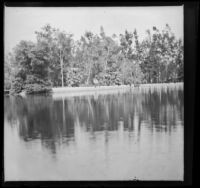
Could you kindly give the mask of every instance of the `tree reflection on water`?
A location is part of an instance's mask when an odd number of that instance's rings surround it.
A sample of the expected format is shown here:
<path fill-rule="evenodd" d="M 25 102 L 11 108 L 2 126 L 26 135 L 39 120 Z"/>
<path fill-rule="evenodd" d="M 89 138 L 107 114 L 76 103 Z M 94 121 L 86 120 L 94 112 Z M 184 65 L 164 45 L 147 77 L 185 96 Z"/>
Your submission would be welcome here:
<path fill-rule="evenodd" d="M 25 98 L 19 97 L 5 97 L 4 110 L 5 121 L 8 121 L 11 126 L 15 129 L 17 127 L 20 138 L 27 142 L 37 139 L 40 139 L 43 147 L 50 149 L 52 153 L 56 153 L 56 147 L 60 144 L 67 144 L 75 142 L 77 138 L 78 131 L 83 131 L 88 133 L 91 137 L 91 139 L 95 139 L 98 132 L 105 131 L 105 142 L 108 142 L 109 137 L 108 134 L 113 131 L 135 133 L 139 140 L 142 123 L 152 132 L 157 131 L 165 132 L 171 134 L 172 129 L 176 129 L 176 125 L 179 124 L 183 125 L 183 112 L 184 108 L 183 101 L 183 89 L 168 89 L 150 90 L 137 90 L 120 94 L 113 94 L 92 96 L 88 96 L 63 98 L 56 100 L 51 97 L 53 96 L 29 96 Z"/>

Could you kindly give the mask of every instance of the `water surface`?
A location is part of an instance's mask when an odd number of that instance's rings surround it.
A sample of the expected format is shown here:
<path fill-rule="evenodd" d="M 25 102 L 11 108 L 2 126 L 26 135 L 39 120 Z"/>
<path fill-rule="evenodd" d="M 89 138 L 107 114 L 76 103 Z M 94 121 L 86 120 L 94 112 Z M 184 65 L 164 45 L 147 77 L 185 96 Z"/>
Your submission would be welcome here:
<path fill-rule="evenodd" d="M 25 98 L 19 97 L 4 97 L 4 136 L 5 176 L 6 180 L 131 180 L 135 179 L 144 180 L 183 180 L 183 139 L 184 128 L 183 113 L 184 109 L 183 100 L 183 88 L 178 88 L 149 89 L 137 89 L 123 93 L 103 95 L 98 95 L 53 98 L 52 96 L 29 96 Z"/>

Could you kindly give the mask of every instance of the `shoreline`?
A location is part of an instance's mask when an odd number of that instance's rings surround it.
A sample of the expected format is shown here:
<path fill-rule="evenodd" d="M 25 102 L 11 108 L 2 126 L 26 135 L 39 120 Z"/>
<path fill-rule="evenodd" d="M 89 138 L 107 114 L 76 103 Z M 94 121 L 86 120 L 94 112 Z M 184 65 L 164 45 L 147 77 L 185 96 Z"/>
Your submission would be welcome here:
<path fill-rule="evenodd" d="M 149 89 L 153 90 L 157 88 L 161 88 L 165 89 L 170 88 L 184 87 L 184 83 L 182 82 L 179 82 L 175 83 L 153 83 L 143 84 L 139 84 L 139 86 L 129 85 L 124 85 L 104 86 L 100 86 L 72 87 L 54 87 L 50 93 L 53 97 L 58 98 L 62 97 L 83 96 L 89 95 L 108 94 L 113 94 L 126 92 L 131 90 L 132 91 L 140 91 L 148 89 L 149 91 Z M 22 92 L 17 95 L 24 97 L 25 97 L 28 95 L 24 93 L 26 92 Z M 11 95 L 9 94 L 4 94 L 7 95 Z M 34 95 L 36 94 L 31 94 Z"/>
<path fill-rule="evenodd" d="M 182 82 L 178 82 L 176 83 L 159 83 L 145 84 L 141 84 L 138 86 L 131 85 L 126 85 L 104 86 L 97 86 L 79 87 L 56 87 L 52 88 L 52 93 L 67 92 L 71 92 L 88 91 L 93 91 L 110 90 L 126 89 L 133 88 L 140 88 L 153 87 L 157 87 L 174 86 L 179 86 L 177 85 L 183 86 L 184 83 Z"/>
<path fill-rule="evenodd" d="M 179 82 L 175 83 L 162 83 L 144 84 L 140 84 L 139 87 L 135 87 L 134 85 L 130 86 L 130 85 L 109 86 L 100 86 L 76 87 L 64 87 L 52 88 L 52 94 L 53 98 L 60 98 L 65 97 L 80 96 L 92 95 L 105 94 L 113 94 L 126 92 L 131 90 L 132 91 L 139 91 L 149 89 L 153 90 L 157 88 L 165 88 L 163 89 L 172 88 L 178 88 L 183 87 L 184 83 L 182 82 Z"/>

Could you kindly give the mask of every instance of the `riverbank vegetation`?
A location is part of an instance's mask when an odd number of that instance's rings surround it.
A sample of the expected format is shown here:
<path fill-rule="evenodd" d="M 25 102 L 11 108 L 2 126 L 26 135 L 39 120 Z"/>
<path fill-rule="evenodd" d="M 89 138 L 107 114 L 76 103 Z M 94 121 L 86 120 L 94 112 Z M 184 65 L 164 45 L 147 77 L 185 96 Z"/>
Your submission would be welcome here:
<path fill-rule="evenodd" d="M 165 28 L 161 31 L 154 27 L 150 30 L 146 30 L 146 36 L 140 41 L 137 30 L 129 31 L 125 30 L 124 34 L 108 36 L 101 25 L 99 34 L 95 34 L 87 30 L 79 40 L 74 40 L 73 35 L 52 27 L 47 24 L 39 31 L 35 31 L 37 42 L 27 41 L 20 41 L 11 53 L 6 54 L 4 66 L 4 88 L 12 93 L 19 93 L 24 90 L 27 93 L 41 93 L 50 91 L 52 87 L 70 86 L 74 87 L 100 85 L 104 86 L 145 83 L 157 83 L 180 82 L 184 80 L 183 65 L 183 43 L 181 39 L 177 39 L 171 30 L 170 26 L 166 24 Z"/>

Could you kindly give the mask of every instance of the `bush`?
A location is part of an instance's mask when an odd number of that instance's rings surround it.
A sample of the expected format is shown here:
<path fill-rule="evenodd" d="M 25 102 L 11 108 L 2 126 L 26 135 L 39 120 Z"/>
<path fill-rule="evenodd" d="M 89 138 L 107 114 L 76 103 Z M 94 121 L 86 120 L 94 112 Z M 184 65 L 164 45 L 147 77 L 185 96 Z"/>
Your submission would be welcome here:
<path fill-rule="evenodd" d="M 35 83 L 33 84 L 26 84 L 24 88 L 27 94 L 36 94 L 43 93 L 47 93 L 51 91 L 51 87 L 49 86 L 39 84 Z"/>
<path fill-rule="evenodd" d="M 32 75 L 27 75 L 27 78 L 25 82 L 24 81 L 22 78 L 18 77 L 16 77 L 12 84 L 12 87 L 10 93 L 13 94 L 18 94 L 23 91 L 24 91 L 28 94 L 41 93 L 47 93 L 51 91 L 51 83 L 47 80 L 42 79 Z"/>
<path fill-rule="evenodd" d="M 43 93 L 47 93 L 51 91 L 51 83 L 47 80 L 42 79 L 32 75 L 28 75 L 26 80 L 24 88 L 27 94 L 32 94 Z"/>
<path fill-rule="evenodd" d="M 22 78 L 18 77 L 17 78 L 16 77 L 14 81 L 13 81 L 10 93 L 12 94 L 16 94 L 20 93 L 23 89 L 24 85 L 24 82 Z"/>
<path fill-rule="evenodd" d="M 67 86 L 77 87 L 80 86 L 83 79 L 83 74 L 81 72 L 79 73 L 76 71 L 72 70 L 68 70 L 66 74 L 66 79 L 65 81 Z"/>

